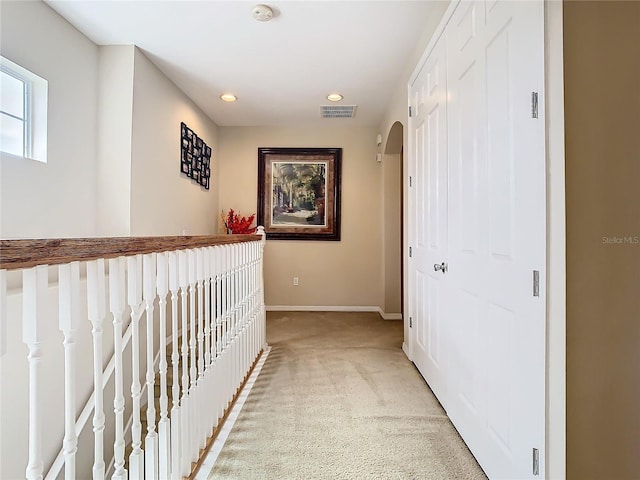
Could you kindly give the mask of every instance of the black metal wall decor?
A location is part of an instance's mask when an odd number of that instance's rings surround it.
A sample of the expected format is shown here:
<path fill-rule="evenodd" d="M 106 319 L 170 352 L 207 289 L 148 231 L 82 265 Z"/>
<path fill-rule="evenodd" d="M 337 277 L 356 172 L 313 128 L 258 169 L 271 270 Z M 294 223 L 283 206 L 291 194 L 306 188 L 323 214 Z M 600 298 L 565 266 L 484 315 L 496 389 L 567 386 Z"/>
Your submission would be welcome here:
<path fill-rule="evenodd" d="M 209 190 L 210 170 L 210 165 L 212 149 L 183 122 L 181 122 L 181 172 L 185 174 L 203 187 Z"/>

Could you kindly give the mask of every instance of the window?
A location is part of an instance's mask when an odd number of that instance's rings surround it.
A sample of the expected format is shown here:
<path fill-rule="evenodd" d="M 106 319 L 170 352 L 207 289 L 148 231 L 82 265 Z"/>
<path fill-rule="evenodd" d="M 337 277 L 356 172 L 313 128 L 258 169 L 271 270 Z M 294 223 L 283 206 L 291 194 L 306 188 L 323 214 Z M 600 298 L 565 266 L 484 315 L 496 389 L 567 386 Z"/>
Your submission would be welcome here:
<path fill-rule="evenodd" d="M 4 154 L 33 159 L 46 162 L 46 133 L 47 99 L 47 81 L 3 57 L 0 57 L 0 151 Z"/>

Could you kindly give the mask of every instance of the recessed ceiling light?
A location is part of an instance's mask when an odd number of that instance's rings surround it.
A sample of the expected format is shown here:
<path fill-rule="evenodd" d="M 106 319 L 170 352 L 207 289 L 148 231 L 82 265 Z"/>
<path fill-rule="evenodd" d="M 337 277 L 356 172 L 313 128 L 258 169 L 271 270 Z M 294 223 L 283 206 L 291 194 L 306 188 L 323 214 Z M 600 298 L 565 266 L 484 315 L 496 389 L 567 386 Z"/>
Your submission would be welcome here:
<path fill-rule="evenodd" d="M 220 96 L 220 99 L 226 102 L 233 102 L 237 100 L 237 98 L 235 95 L 231 94 L 224 94 Z"/>
<path fill-rule="evenodd" d="M 343 98 L 344 97 L 340 94 L 336 93 L 332 93 L 327 96 L 327 99 L 330 101 L 336 102 L 342 100 Z"/>

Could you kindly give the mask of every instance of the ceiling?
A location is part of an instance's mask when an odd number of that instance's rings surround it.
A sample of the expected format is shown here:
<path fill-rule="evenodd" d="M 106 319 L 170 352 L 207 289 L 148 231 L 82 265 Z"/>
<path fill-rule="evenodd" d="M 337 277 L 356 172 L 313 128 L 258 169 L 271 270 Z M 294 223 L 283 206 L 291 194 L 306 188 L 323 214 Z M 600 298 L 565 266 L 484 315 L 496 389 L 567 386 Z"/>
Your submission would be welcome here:
<path fill-rule="evenodd" d="M 205 0 L 196 1 L 46 0 L 47 4 L 98 45 L 118 45 L 133 44 L 139 47 L 158 68 L 182 90 L 219 126 L 318 125 L 328 122 L 345 122 L 351 126 L 377 126 L 381 122 L 390 97 L 389 92 L 397 85 L 422 35 L 435 1 L 371 0 L 274 1 L 265 3 L 274 10 L 272 21 L 262 22 L 253 19 L 252 11 L 257 2 Z M 321 105 L 333 104 L 325 98 L 331 92 L 339 92 L 345 97 L 334 105 L 357 105 L 354 119 L 321 119 Z M 232 92 L 239 99 L 233 103 L 221 102 L 219 95 Z"/>

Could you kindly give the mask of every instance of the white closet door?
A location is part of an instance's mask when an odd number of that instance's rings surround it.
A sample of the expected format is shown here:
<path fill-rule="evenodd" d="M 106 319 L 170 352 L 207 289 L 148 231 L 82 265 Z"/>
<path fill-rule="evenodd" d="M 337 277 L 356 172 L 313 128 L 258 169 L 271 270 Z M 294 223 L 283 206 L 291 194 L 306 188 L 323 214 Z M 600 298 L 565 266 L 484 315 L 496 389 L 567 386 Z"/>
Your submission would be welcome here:
<path fill-rule="evenodd" d="M 545 269 L 546 247 L 544 125 L 542 108 L 533 116 L 532 93 L 536 92 L 543 106 L 543 6 L 542 1 L 460 1 L 411 89 L 411 104 L 414 110 L 410 123 L 410 157 L 409 230 L 413 256 L 410 262 L 409 289 L 413 359 L 486 473 L 493 479 L 544 478 L 545 426 Z M 539 290 L 534 297 L 533 272 L 539 272 Z M 448 264 L 448 272 L 434 271 L 434 264 Z M 537 471 L 533 463 L 537 452 Z"/>
<path fill-rule="evenodd" d="M 411 256 L 409 267 L 411 293 L 410 314 L 412 326 L 412 353 L 414 362 L 442 403 L 446 395 L 447 359 L 447 320 L 446 301 L 447 295 L 445 277 L 441 270 L 435 271 L 433 266 L 447 261 L 448 228 L 447 197 L 447 174 L 446 99 L 446 67 L 444 43 L 442 39 L 436 46 L 413 85 L 411 91 L 412 113 L 409 130 L 412 137 L 412 156 L 410 160 L 409 217 L 409 233 L 411 241 Z"/>
<path fill-rule="evenodd" d="M 450 270 L 448 274 L 452 336 L 453 340 L 447 411 L 455 425 L 490 478 L 520 479 L 544 477 L 544 451 L 545 325 L 544 296 L 533 296 L 533 273 L 536 269 L 544 277 L 545 248 L 544 122 L 532 117 L 532 91 L 542 96 L 543 76 L 543 2 L 461 2 L 447 27 L 449 106 L 449 240 Z M 534 474 L 534 448 L 539 452 L 539 475 Z"/>

